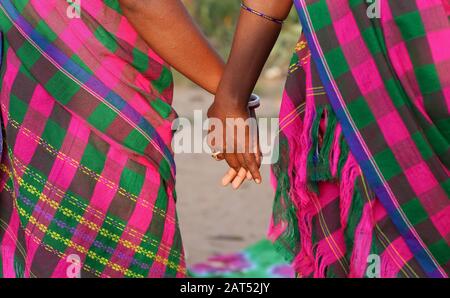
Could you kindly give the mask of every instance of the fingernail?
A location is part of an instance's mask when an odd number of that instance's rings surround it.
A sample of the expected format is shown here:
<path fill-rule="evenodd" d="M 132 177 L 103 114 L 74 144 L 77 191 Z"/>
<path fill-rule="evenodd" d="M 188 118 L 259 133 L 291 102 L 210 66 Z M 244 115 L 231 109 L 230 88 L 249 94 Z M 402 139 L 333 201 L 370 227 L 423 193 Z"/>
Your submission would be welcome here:
<path fill-rule="evenodd" d="M 261 180 L 257 178 L 256 180 L 255 178 L 255 182 L 258 184 L 262 183 L 261 182 Z"/>

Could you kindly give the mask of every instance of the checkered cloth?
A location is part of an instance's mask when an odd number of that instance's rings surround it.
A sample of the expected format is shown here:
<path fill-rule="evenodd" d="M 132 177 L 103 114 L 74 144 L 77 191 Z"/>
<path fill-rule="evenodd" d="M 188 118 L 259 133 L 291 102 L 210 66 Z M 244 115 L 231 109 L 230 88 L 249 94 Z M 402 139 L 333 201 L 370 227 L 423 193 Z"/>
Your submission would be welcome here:
<path fill-rule="evenodd" d="M 81 2 L 81 18 L 71 18 L 78 8 L 65 1 L 17 0 L 0 0 L 0 30 L 3 34 L 0 97 L 3 139 L 0 178 L 0 277 L 143 277 L 184 276 L 186 272 L 182 246 L 175 208 L 174 161 L 170 145 L 172 137 L 171 124 L 176 115 L 171 106 L 173 83 L 170 69 L 143 41 L 121 13 L 118 1 L 89 0 Z"/>
<path fill-rule="evenodd" d="M 380 18 L 369 18 L 367 13 L 376 5 L 363 0 L 342 1 L 299 0 L 295 3 L 305 32 L 297 47 L 287 82 L 280 115 L 280 138 L 281 158 L 273 168 L 277 193 L 269 236 L 293 263 L 298 275 L 320 277 L 423 277 L 447 277 L 450 271 L 450 202 L 449 155 L 450 125 L 449 121 L 450 97 L 450 25 L 445 5 L 448 0 L 380 1 Z"/>

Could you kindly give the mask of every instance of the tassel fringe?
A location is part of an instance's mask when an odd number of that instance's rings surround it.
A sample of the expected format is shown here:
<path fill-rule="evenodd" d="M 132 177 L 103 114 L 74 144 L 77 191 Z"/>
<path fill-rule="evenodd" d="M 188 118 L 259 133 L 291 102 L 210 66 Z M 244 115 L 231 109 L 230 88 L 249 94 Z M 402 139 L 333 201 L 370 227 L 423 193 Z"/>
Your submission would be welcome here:
<path fill-rule="evenodd" d="M 371 251 L 373 235 L 373 216 L 370 204 L 357 187 L 361 174 L 358 164 L 351 154 L 335 115 L 329 105 L 315 105 L 313 97 L 307 97 L 304 117 L 301 132 L 296 131 L 286 132 L 286 137 L 281 145 L 285 149 L 282 153 L 283 164 L 276 165 L 276 194 L 274 212 L 274 221 L 272 225 L 272 240 L 276 239 L 276 246 L 292 264 L 299 276 L 327 277 L 335 275 L 328 266 L 336 262 L 336 257 L 329 245 L 323 241 L 316 243 L 313 236 L 313 219 L 317 212 L 313 201 L 320 202 L 319 186 L 320 182 L 335 183 L 339 185 L 339 204 L 340 224 L 343 232 L 345 245 L 345 257 L 349 277 L 363 277 L 367 266 L 367 258 Z M 283 153 L 288 153 L 288 161 L 283 157 Z"/>

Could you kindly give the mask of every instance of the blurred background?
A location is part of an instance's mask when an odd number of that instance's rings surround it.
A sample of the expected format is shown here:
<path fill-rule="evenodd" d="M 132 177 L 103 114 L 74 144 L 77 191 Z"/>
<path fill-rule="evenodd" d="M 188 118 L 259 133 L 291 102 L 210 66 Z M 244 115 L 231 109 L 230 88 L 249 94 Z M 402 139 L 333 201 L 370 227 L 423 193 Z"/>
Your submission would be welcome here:
<path fill-rule="evenodd" d="M 188 265 L 204 261 L 210 256 L 237 252 L 257 242 L 265 237 L 270 218 L 274 192 L 270 184 L 269 176 L 270 166 L 264 165 L 262 169 L 263 185 L 257 185 L 249 181 L 238 191 L 220 186 L 220 181 L 227 168 L 225 162 L 219 163 L 206 154 L 178 154 L 176 158 L 177 164 L 177 179 L 178 209 Z M 274 49 L 255 90 L 262 98 L 262 106 L 258 111 L 258 117 L 277 117 L 286 71 L 301 29 L 294 9 L 284 27 L 278 42 Z M 184 1 L 192 15 L 211 42 L 224 58 L 229 54 L 237 18 L 240 11 L 240 0 L 186 0 Z M 175 72 L 175 89 L 174 106 L 180 116 L 193 120 L 193 110 L 206 111 L 212 101 L 212 96 L 197 87 Z"/>

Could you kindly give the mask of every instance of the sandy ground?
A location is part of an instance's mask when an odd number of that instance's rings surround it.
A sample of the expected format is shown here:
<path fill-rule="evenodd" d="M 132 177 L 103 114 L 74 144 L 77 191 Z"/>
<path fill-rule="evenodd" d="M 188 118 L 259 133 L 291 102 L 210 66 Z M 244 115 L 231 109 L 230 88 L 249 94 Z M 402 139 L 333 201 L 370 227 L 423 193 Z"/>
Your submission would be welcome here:
<path fill-rule="evenodd" d="M 238 192 L 229 188 L 220 187 L 220 179 L 227 169 L 225 162 L 216 162 L 207 154 L 178 154 L 176 158 L 177 166 L 177 175 L 178 211 L 188 264 L 192 264 L 204 260 L 210 255 L 237 251 L 263 238 L 266 233 L 270 217 L 274 192 L 270 184 L 269 175 L 270 165 L 262 166 L 263 182 L 261 186 L 248 181 Z M 195 88 L 185 87 L 176 87 L 174 106 L 180 116 L 193 119 L 193 109 L 201 109 L 205 112 L 213 98 L 210 95 Z M 261 116 L 277 117 L 282 84 L 280 82 L 262 97 L 263 104 L 257 115 Z"/>

